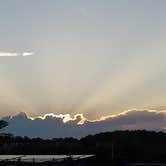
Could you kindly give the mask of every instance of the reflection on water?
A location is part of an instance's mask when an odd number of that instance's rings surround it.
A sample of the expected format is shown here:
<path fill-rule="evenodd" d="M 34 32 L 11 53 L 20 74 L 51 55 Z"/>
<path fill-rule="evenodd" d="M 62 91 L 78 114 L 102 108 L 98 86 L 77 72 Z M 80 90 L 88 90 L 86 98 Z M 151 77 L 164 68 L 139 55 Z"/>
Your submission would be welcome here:
<path fill-rule="evenodd" d="M 71 156 L 67 155 L 0 155 L 0 161 L 15 161 L 30 162 L 39 162 L 54 161 L 62 161 L 66 159 L 70 159 L 75 160 L 87 158 L 93 157 L 95 155 L 69 155 Z"/>

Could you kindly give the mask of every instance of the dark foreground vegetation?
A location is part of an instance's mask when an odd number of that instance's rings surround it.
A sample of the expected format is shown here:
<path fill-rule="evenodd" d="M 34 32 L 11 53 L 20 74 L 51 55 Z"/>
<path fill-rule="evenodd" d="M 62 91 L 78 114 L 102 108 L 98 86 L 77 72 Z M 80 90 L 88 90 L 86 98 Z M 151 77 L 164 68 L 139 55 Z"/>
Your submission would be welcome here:
<path fill-rule="evenodd" d="M 4 134 L 0 136 L 0 154 L 29 154 L 33 155 L 44 154 L 52 155 L 59 154 L 68 154 L 66 155 L 75 154 L 96 154 L 95 161 L 100 162 L 112 162 L 112 161 L 121 163 L 126 162 L 166 162 L 166 133 L 162 132 L 144 131 L 146 130 L 138 131 L 117 131 L 97 134 L 95 135 L 90 135 L 80 139 L 70 138 L 57 138 L 44 140 L 40 138 L 35 138 L 21 137 L 15 136 L 8 134 Z"/>

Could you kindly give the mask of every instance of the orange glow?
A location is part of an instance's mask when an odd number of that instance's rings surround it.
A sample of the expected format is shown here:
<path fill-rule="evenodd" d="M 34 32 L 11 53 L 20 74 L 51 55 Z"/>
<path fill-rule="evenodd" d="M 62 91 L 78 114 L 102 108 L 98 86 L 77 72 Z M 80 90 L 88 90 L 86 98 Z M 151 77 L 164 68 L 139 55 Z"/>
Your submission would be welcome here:
<path fill-rule="evenodd" d="M 62 119 L 63 122 L 66 123 L 68 122 L 78 120 L 76 119 L 80 117 L 80 119 L 78 123 L 77 124 L 79 125 L 84 124 L 85 120 L 86 122 L 86 118 L 82 115 L 84 114 L 77 114 L 73 116 L 73 119 L 70 114 L 61 114 L 57 115 L 53 113 L 49 113 L 47 114 L 46 114 L 42 116 L 33 117 L 29 117 L 29 119 L 34 120 L 38 118 L 43 120 L 50 116 L 51 117 L 55 118 L 59 118 Z"/>
<path fill-rule="evenodd" d="M 53 113 L 49 113 L 42 116 L 32 117 L 28 117 L 29 119 L 34 120 L 38 118 L 43 120 L 47 118 L 48 117 L 58 118 L 62 119 L 63 123 L 71 122 L 72 121 L 76 121 L 77 119 L 80 120 L 76 123 L 79 125 L 83 125 L 86 122 L 97 122 L 104 121 L 108 119 L 115 118 L 123 115 L 127 115 L 129 113 L 136 112 L 134 111 L 138 112 L 145 111 L 149 112 L 153 112 L 157 114 L 166 114 L 166 110 L 159 111 L 155 110 L 141 109 L 133 109 L 125 111 L 124 111 L 118 114 L 109 115 L 100 117 L 99 119 L 91 120 L 88 119 L 84 117 L 83 113 L 80 113 L 73 115 L 73 117 L 69 114 L 61 114 L 57 115 Z"/>

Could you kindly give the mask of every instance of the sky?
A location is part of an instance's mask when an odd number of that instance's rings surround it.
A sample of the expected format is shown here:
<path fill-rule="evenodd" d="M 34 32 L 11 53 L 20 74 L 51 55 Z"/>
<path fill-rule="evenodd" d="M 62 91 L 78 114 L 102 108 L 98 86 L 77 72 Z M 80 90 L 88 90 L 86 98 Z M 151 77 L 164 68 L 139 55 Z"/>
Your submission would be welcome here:
<path fill-rule="evenodd" d="M 165 91 L 166 79 L 166 49 L 165 45 L 166 41 L 166 1 L 162 0 L 102 0 L 89 1 L 73 0 L 69 1 L 65 0 L 40 0 L 36 1 L 32 0 L 1 0 L 0 3 L 0 117 L 10 115 L 14 115 L 20 112 L 26 112 L 30 117 L 42 115 L 47 113 L 62 114 L 73 114 L 82 113 L 88 119 L 96 119 L 102 116 L 114 115 L 133 108 L 142 109 L 154 109 L 158 111 L 165 109 L 166 105 L 165 101 L 166 95 Z"/>

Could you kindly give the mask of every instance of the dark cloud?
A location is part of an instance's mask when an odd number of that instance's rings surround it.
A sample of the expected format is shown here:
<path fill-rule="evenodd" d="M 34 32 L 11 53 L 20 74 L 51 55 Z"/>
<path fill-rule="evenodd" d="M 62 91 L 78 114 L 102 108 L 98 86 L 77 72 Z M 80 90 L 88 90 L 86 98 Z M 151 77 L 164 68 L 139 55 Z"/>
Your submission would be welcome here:
<path fill-rule="evenodd" d="M 90 121 L 86 120 L 84 124 L 80 125 L 76 125 L 80 120 L 81 117 L 78 116 L 76 120 L 70 121 L 66 123 L 63 123 L 62 119 L 56 117 L 48 116 L 43 120 L 40 118 L 36 118 L 33 120 L 27 117 L 26 113 L 21 113 L 13 117 L 7 117 L 1 119 L 8 121 L 6 122 L 9 122 L 9 126 L 4 131 L 12 133 L 16 135 L 34 137 L 50 138 L 57 137 L 80 137 L 85 136 L 89 134 L 94 134 L 96 133 L 117 130 L 128 130 L 126 129 L 133 130 L 137 129 L 158 130 L 165 130 L 166 124 L 166 111 L 136 110 L 132 110 L 125 112 L 115 116 L 110 117 L 104 120 L 94 121 Z"/>

